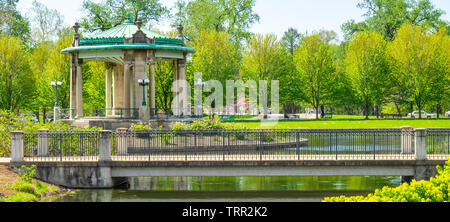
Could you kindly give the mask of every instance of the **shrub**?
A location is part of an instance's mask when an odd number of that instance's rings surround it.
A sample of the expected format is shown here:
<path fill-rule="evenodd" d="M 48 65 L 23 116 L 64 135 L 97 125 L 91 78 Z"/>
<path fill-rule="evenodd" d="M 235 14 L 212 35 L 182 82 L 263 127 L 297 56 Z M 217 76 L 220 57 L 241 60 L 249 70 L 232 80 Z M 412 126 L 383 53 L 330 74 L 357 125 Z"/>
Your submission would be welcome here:
<path fill-rule="evenodd" d="M 185 124 L 181 123 L 177 123 L 179 122 L 175 123 L 174 123 L 170 125 L 170 128 L 174 131 L 182 131 L 187 129 L 187 126 Z"/>
<path fill-rule="evenodd" d="M 130 126 L 130 131 L 149 131 L 153 129 L 148 125 L 145 125 L 141 123 L 142 124 L 132 124 L 131 128 Z"/>
<path fill-rule="evenodd" d="M 38 122 L 34 122 L 29 119 L 18 116 L 8 111 L 0 110 L 0 157 L 10 156 L 10 143 L 11 139 L 10 136 L 10 132 L 15 131 L 22 131 L 26 133 L 36 133 L 38 129 L 47 129 L 51 131 L 68 131 L 72 130 L 69 125 L 61 123 L 57 123 L 52 122 L 44 124 Z M 73 129 L 73 131 L 98 131 L 103 129 L 95 126 L 91 128 L 83 129 Z"/>
<path fill-rule="evenodd" d="M 32 194 L 24 192 L 17 192 L 16 194 L 10 195 L 5 197 L 1 199 L 0 198 L 0 202 L 26 202 L 37 201 L 38 199 L 38 197 Z"/>
<path fill-rule="evenodd" d="M 447 202 L 450 200 L 449 195 L 450 171 L 450 160 L 445 163 L 444 169 L 438 166 L 438 174 L 435 178 L 431 178 L 430 181 L 417 181 L 413 180 L 410 184 L 402 184 L 401 186 L 394 188 L 386 187 L 376 190 L 373 194 L 369 194 L 367 197 L 359 196 L 347 197 L 343 196 L 339 197 L 329 197 L 324 199 L 323 202 Z"/>

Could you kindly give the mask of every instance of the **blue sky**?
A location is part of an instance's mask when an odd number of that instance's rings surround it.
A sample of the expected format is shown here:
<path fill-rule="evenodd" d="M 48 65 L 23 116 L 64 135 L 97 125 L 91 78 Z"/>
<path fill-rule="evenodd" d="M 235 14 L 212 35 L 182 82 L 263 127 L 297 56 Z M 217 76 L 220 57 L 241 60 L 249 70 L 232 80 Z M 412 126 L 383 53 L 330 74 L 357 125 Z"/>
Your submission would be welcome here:
<path fill-rule="evenodd" d="M 290 27 L 297 28 L 301 33 L 316 31 L 322 29 L 333 30 L 339 34 L 339 37 L 342 41 L 342 35 L 340 27 L 342 24 L 351 19 L 358 21 L 363 20 L 362 14 L 365 12 L 355 6 L 361 0 L 256 0 L 255 10 L 260 16 L 260 22 L 252 27 L 251 31 L 257 33 L 273 33 L 281 37 L 286 30 Z M 64 17 L 64 21 L 66 25 L 71 25 L 85 16 L 81 10 L 82 0 L 38 0 L 49 8 L 58 10 Z M 447 12 L 443 19 L 450 21 L 450 0 L 431 0 L 435 6 Z M 32 0 L 19 0 L 18 9 L 23 13 L 27 13 L 32 5 Z M 156 28 L 166 31 L 170 30 L 169 22 L 167 21 L 156 26 Z M 159 0 L 168 7 L 173 7 L 176 0 Z M 101 2 L 101 0 L 91 0 L 95 2 Z"/>

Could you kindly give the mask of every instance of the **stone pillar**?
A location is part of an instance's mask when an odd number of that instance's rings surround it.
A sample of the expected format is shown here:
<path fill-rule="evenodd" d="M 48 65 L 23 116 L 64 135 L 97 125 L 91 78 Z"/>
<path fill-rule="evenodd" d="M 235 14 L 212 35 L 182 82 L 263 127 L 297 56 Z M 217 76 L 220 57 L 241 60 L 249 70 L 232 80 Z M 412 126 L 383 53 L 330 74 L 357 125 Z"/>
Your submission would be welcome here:
<path fill-rule="evenodd" d="M 138 80 L 141 79 L 147 79 L 147 51 L 141 50 L 136 50 L 134 53 L 134 78 L 132 84 L 134 87 L 134 102 L 133 107 L 137 109 L 138 109 L 142 106 L 142 102 L 144 97 L 148 105 L 148 95 L 146 90 L 145 94 L 143 98 L 142 86 L 139 85 Z"/>
<path fill-rule="evenodd" d="M 425 160 L 427 159 L 426 142 L 427 129 L 415 129 L 415 152 L 416 160 Z"/>
<path fill-rule="evenodd" d="M 412 154 L 412 140 L 413 128 L 409 126 L 403 126 L 405 127 L 401 127 L 402 131 L 401 140 L 401 150 L 402 148 L 401 154 Z"/>
<path fill-rule="evenodd" d="M 124 108 L 124 97 L 123 95 L 124 91 L 123 87 L 124 87 L 123 79 L 123 75 L 124 67 L 121 65 L 116 65 L 113 70 L 113 89 L 114 87 L 113 94 L 113 108 L 114 110 L 113 115 L 122 115 L 120 108 Z"/>
<path fill-rule="evenodd" d="M 182 87 L 181 95 L 179 95 L 180 101 L 178 101 L 178 106 L 181 110 L 184 116 L 190 115 L 191 112 L 188 99 L 189 99 L 188 93 L 189 91 L 187 87 L 189 87 L 186 82 L 187 78 L 186 73 L 186 60 L 184 59 L 182 60 L 178 60 L 178 80 L 180 80 L 179 84 L 182 84 L 177 86 L 181 89 Z"/>
<path fill-rule="evenodd" d="M 179 115 L 179 107 L 178 94 L 177 90 L 175 90 L 174 89 L 173 94 L 172 110 L 175 116 Z M 178 89 L 178 84 L 177 80 L 179 79 L 178 74 L 178 60 L 174 60 L 173 63 L 173 69 L 174 75 L 173 80 L 174 78 L 173 88 Z"/>
<path fill-rule="evenodd" d="M 24 132 L 22 131 L 14 131 L 10 133 L 11 137 L 11 162 L 23 162 L 24 160 Z"/>
<path fill-rule="evenodd" d="M 47 129 L 40 129 L 36 132 L 38 133 L 38 137 L 37 148 L 38 146 L 37 155 L 39 157 L 48 157 L 49 153 L 49 139 L 48 134 L 49 130 Z"/>
<path fill-rule="evenodd" d="M 130 69 L 131 63 L 125 63 L 124 66 L 123 88 L 123 96 L 124 106 L 123 108 L 125 109 L 124 112 L 123 111 L 125 117 L 129 117 L 130 115 L 129 108 L 130 110 Z"/>
<path fill-rule="evenodd" d="M 117 134 L 117 155 L 120 156 L 125 156 L 128 154 L 127 149 L 128 149 L 127 142 L 127 133 L 128 129 L 126 128 L 119 128 L 116 130 Z"/>
<path fill-rule="evenodd" d="M 76 118 L 82 118 L 83 116 L 83 94 L 82 85 L 83 87 L 82 78 L 82 60 L 78 60 L 77 72 L 76 79 L 76 92 L 77 96 L 76 107 Z"/>
<path fill-rule="evenodd" d="M 77 98 L 77 84 L 76 86 L 77 80 L 77 75 L 78 71 L 77 70 L 79 66 L 78 63 L 78 58 L 76 54 L 74 53 L 75 54 L 71 54 L 70 73 L 70 118 L 72 119 L 76 116 Z"/>
<path fill-rule="evenodd" d="M 152 112 L 155 112 L 156 114 L 156 94 L 155 89 L 156 91 L 155 80 L 155 72 L 156 58 L 153 50 L 150 53 L 149 64 L 149 68 L 150 78 L 149 76 L 150 84 L 150 94 L 149 107 L 151 108 Z"/>
<path fill-rule="evenodd" d="M 106 113 L 105 111 L 106 116 L 108 116 L 112 115 L 111 108 L 112 110 L 112 76 L 113 68 L 112 64 L 107 64 L 106 67 L 105 87 L 105 95 Z"/>
<path fill-rule="evenodd" d="M 107 131 L 103 130 L 104 131 L 100 131 L 99 142 L 99 162 L 110 161 L 111 161 L 111 131 Z"/>

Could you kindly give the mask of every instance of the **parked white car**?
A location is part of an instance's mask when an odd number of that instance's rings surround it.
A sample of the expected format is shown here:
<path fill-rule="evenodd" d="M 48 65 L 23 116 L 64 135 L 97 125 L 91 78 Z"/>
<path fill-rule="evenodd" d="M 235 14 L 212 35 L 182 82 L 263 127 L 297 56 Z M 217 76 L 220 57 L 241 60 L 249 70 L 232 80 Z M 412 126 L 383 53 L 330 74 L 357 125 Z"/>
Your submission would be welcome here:
<path fill-rule="evenodd" d="M 436 115 L 435 114 L 431 114 L 424 111 L 422 111 L 421 116 L 423 118 L 436 118 Z M 406 116 L 409 118 L 419 118 L 419 111 L 415 111 L 412 113 L 410 113 Z"/>
<path fill-rule="evenodd" d="M 29 119 L 34 122 L 37 122 L 38 121 L 36 115 L 34 114 L 25 114 L 21 116 L 24 118 Z"/>
<path fill-rule="evenodd" d="M 445 113 L 445 117 L 450 117 L 450 111 L 448 111 Z"/>

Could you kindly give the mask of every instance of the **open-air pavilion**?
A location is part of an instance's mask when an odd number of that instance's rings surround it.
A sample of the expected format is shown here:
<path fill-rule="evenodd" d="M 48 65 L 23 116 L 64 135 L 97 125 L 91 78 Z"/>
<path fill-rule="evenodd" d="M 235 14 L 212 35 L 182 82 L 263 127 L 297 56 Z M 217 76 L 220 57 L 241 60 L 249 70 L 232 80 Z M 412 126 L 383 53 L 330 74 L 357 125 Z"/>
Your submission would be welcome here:
<path fill-rule="evenodd" d="M 69 119 L 73 121 L 89 118 L 83 114 L 82 71 L 82 63 L 86 61 L 98 61 L 105 62 L 107 68 L 106 75 L 106 105 L 103 119 L 125 119 L 145 121 L 150 120 L 158 111 L 155 105 L 155 64 L 159 61 L 173 61 L 174 80 L 186 80 L 186 55 L 196 51 L 186 46 L 183 40 L 183 26 L 178 26 L 179 38 L 171 38 L 144 28 L 140 20 L 133 22 L 129 18 L 120 25 L 86 38 L 80 38 L 78 31 L 79 27 L 77 23 L 73 27 L 75 31 L 72 46 L 61 51 L 65 54 L 69 54 L 71 58 L 70 81 L 70 100 Z M 187 101 L 188 95 L 182 89 L 188 85 L 179 84 L 175 87 L 180 89 L 178 94 L 174 93 L 174 98 L 178 98 L 178 101 L 174 101 L 172 109 L 175 116 L 191 112 Z M 141 89 L 148 84 L 149 90 Z"/>

